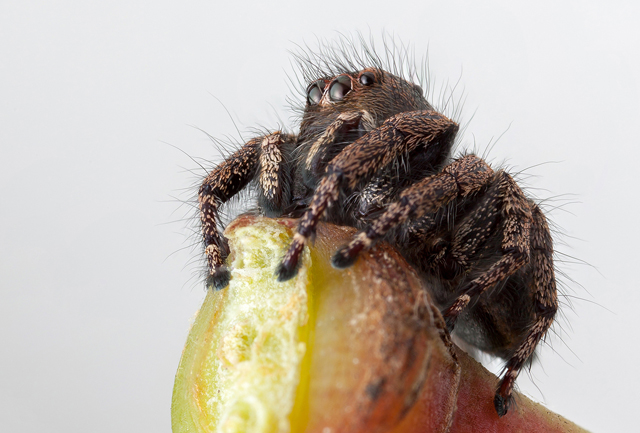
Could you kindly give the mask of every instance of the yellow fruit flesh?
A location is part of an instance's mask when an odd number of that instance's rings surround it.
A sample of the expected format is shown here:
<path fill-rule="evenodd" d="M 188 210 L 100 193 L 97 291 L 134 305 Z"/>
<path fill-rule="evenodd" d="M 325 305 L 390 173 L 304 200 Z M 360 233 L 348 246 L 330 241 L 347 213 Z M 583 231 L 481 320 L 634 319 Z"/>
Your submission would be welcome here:
<path fill-rule="evenodd" d="M 252 432 L 263 433 L 296 431 L 296 425 L 304 425 L 307 411 L 305 395 L 309 377 L 309 344 L 312 325 L 307 270 L 311 262 L 307 249 L 302 259 L 304 264 L 295 279 L 280 284 L 274 277 L 274 267 L 291 239 L 291 231 L 287 226 L 266 222 L 238 228 L 227 233 L 233 248 L 229 263 L 234 274 L 228 287 L 218 292 L 209 292 L 190 332 L 176 378 L 172 406 L 173 432 L 223 432 L 227 433 Z"/>

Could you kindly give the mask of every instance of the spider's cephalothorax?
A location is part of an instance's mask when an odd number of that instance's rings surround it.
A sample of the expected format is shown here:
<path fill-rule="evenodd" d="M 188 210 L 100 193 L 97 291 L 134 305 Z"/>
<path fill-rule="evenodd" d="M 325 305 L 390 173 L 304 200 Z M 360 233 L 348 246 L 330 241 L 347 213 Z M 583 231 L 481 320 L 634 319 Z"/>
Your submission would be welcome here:
<path fill-rule="evenodd" d="M 228 251 L 226 240 L 219 230 L 219 207 L 253 181 L 257 189 L 259 209 L 267 216 L 301 216 L 295 237 L 276 272 L 279 281 L 294 277 L 305 242 L 313 237 L 319 219 L 360 228 L 360 232 L 333 256 L 333 265 L 340 268 L 350 266 L 361 252 L 381 239 L 398 246 L 408 260 L 421 272 L 448 325 L 461 339 L 482 350 L 508 360 L 494 402 L 498 415 L 505 415 L 511 403 L 514 381 L 553 321 L 557 308 L 552 241 L 544 215 L 533 201 L 527 198 L 507 172 L 495 170 L 472 153 L 453 159 L 450 154 L 459 125 L 433 109 L 419 86 L 376 67 L 315 76 L 306 89 L 306 101 L 298 136 L 277 131 L 251 140 L 208 174 L 199 191 L 199 200 L 208 271 L 207 286 L 220 291 L 227 285 L 230 275 L 224 264 Z"/>

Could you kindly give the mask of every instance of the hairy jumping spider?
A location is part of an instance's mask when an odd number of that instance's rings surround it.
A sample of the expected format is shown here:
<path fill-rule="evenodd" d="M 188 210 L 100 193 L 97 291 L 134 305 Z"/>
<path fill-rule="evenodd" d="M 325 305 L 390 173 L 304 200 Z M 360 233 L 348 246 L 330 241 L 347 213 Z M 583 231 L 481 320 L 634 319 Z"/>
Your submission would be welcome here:
<path fill-rule="evenodd" d="M 341 269 L 352 265 L 360 252 L 382 239 L 396 246 L 424 278 L 450 329 L 472 346 L 508 361 L 493 401 L 498 414 L 503 417 L 511 406 L 514 381 L 555 319 L 558 304 L 554 273 L 552 240 L 545 217 L 537 205 L 527 197 L 507 172 L 493 169 L 479 157 L 469 153 L 453 159 L 452 148 L 459 125 L 433 109 L 419 86 L 387 71 L 375 55 L 369 52 L 355 64 L 346 56 L 301 58 L 309 83 L 298 136 L 278 131 L 252 139 L 215 168 L 204 180 L 198 193 L 208 271 L 207 286 L 219 290 L 227 286 L 230 274 L 224 262 L 229 251 L 226 240 L 219 230 L 219 207 L 251 183 L 257 188 L 259 209 L 267 216 L 301 216 L 297 232 L 276 273 L 280 282 L 295 276 L 304 244 L 313 237 L 317 223 L 321 220 L 357 228 L 361 231 L 332 257 L 333 266 Z"/>

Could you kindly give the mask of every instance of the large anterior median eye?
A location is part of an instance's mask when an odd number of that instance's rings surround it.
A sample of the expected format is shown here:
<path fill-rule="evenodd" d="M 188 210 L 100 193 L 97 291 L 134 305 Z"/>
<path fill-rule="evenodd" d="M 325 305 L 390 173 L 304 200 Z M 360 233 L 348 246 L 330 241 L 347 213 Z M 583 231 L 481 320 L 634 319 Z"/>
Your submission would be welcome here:
<path fill-rule="evenodd" d="M 308 103 L 312 105 L 315 105 L 319 103 L 321 99 L 324 92 L 325 85 L 324 81 L 321 80 L 314 83 L 309 87 L 307 91 L 307 95 Z"/>
<path fill-rule="evenodd" d="M 340 101 L 352 90 L 350 77 L 346 75 L 341 75 L 333 81 L 329 90 L 329 96 L 332 101 Z"/>

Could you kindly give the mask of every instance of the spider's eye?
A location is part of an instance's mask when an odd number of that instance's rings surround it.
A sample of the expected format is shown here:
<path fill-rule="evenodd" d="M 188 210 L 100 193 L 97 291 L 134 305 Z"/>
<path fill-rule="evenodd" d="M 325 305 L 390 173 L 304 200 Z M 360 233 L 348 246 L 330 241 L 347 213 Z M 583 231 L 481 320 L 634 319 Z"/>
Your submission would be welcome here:
<path fill-rule="evenodd" d="M 307 91 L 307 95 L 308 103 L 312 105 L 318 104 L 323 96 L 323 92 L 325 85 L 323 81 L 319 81 L 312 84 Z"/>
<path fill-rule="evenodd" d="M 360 75 L 359 80 L 362 85 L 367 86 L 373 85 L 375 81 L 375 77 L 373 73 L 371 72 L 364 72 L 364 73 Z"/>
<path fill-rule="evenodd" d="M 329 96 L 332 101 L 340 101 L 352 90 L 351 85 L 351 79 L 346 75 L 341 75 L 332 83 L 329 92 Z"/>

